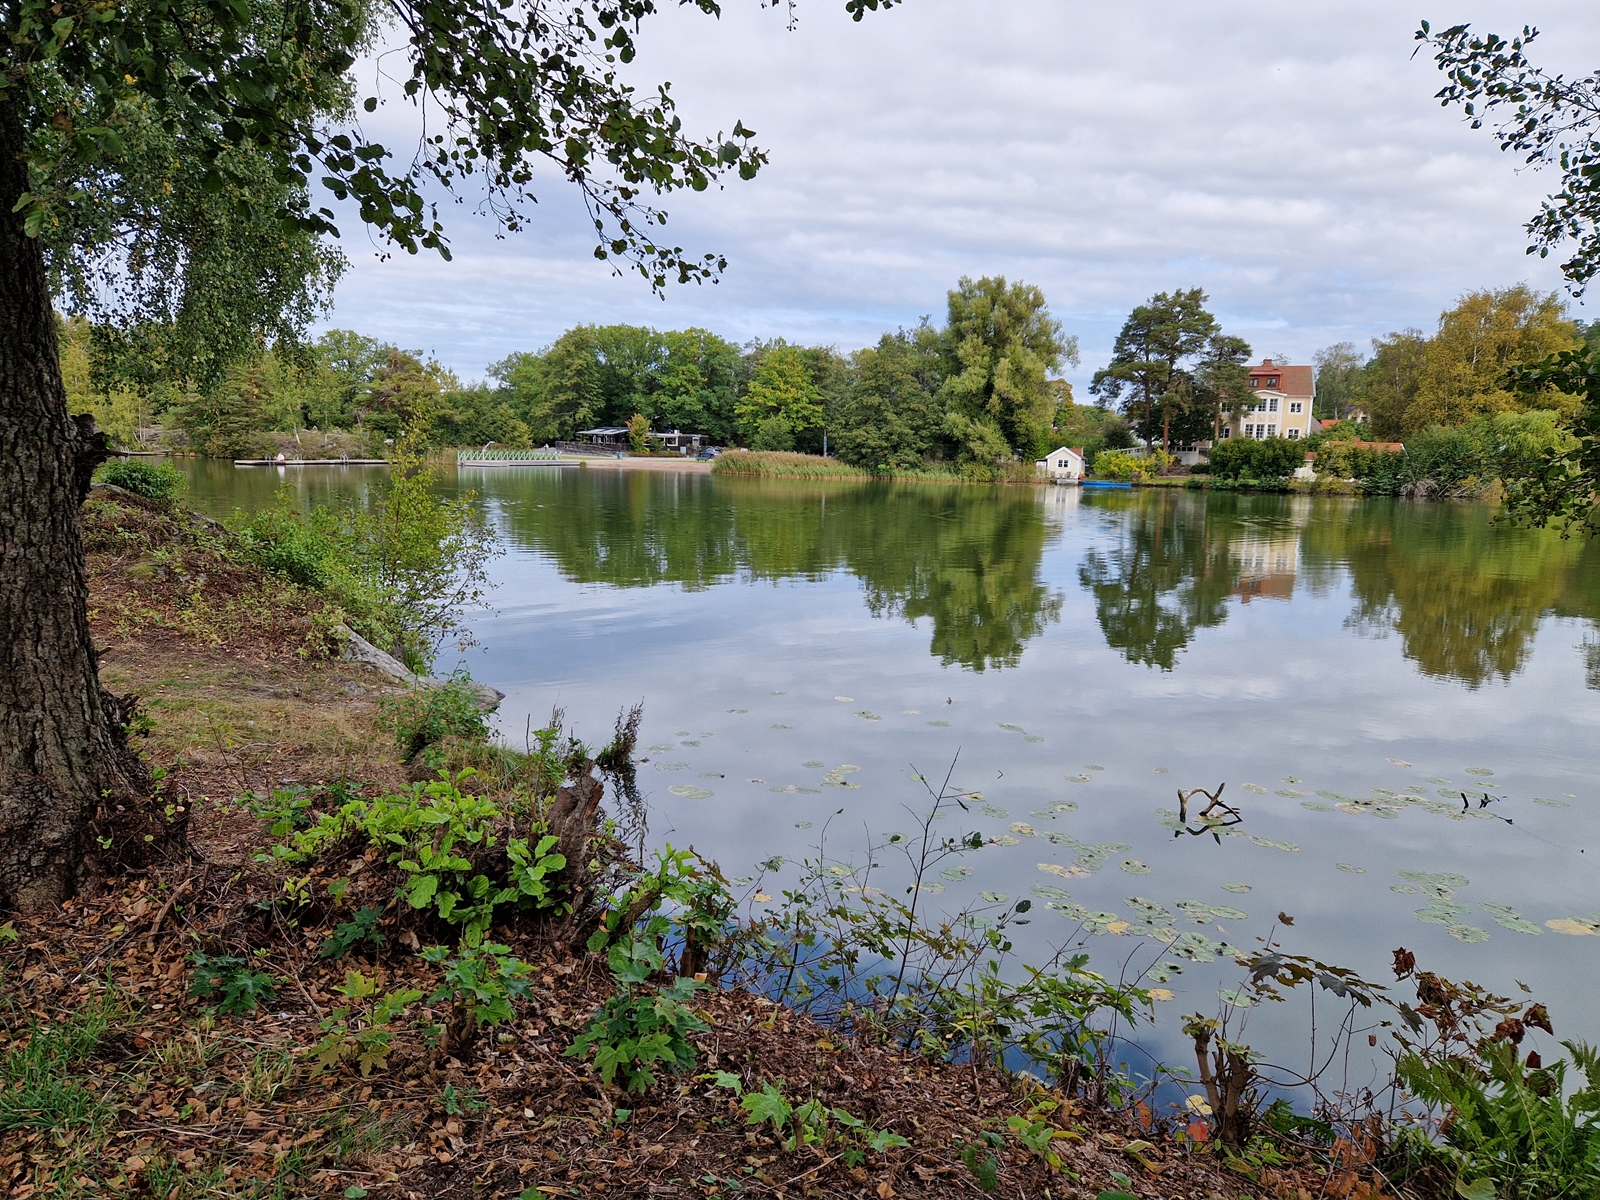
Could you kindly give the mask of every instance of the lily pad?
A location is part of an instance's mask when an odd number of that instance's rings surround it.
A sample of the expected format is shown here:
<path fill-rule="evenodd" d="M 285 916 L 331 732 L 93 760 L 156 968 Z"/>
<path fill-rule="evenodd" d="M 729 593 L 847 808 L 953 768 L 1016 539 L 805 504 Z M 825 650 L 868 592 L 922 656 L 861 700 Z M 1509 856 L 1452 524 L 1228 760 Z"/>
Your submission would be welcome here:
<path fill-rule="evenodd" d="M 1183 971 L 1181 965 L 1173 962 L 1158 962 L 1152 966 L 1146 974 L 1148 979 L 1157 983 L 1166 983 Z"/>
<path fill-rule="evenodd" d="M 724 773 L 710 772 L 704 772 L 699 777 L 704 779 L 719 778 L 725 778 Z"/>
<path fill-rule="evenodd" d="M 1083 767 L 1084 771 L 1101 772 L 1107 770 L 1103 765 L 1088 764 Z"/>
<path fill-rule="evenodd" d="M 793 727 L 789 725 L 780 723 L 774 723 L 769 727 L 776 730 L 788 730 Z"/>
<path fill-rule="evenodd" d="M 981 898 L 987 902 L 992 903 L 1006 903 L 1009 899 L 1008 894 L 985 891 L 980 893 Z"/>
<path fill-rule="evenodd" d="M 1253 783 L 1245 783 L 1241 785 L 1244 791 L 1254 794 L 1258 794 L 1263 795 L 1268 794 L 1269 789 Z"/>
<path fill-rule="evenodd" d="M 1231 882 L 1225 882 L 1220 885 L 1222 889 L 1234 894 L 1245 894 L 1252 890 L 1252 886 L 1241 882 Z"/>
<path fill-rule="evenodd" d="M 1169 769 L 1164 767 L 1153 768 L 1153 773 L 1160 774 L 1165 774 L 1169 773 Z"/>
<path fill-rule="evenodd" d="M 1007 828 L 1013 833 L 1025 837 L 1031 837 L 1036 836 L 1036 832 L 1032 825 L 1020 821 L 1011 823 Z"/>
<path fill-rule="evenodd" d="M 862 710 L 853 714 L 868 721 L 881 721 L 881 716 L 866 710 Z"/>
<path fill-rule="evenodd" d="M 687 747 L 699 747 L 702 743 L 698 740 L 683 740 L 680 744 Z"/>
<path fill-rule="evenodd" d="M 811 760 L 801 764 L 804 768 L 811 769 L 819 769 L 824 768 L 826 764 L 817 760 Z"/>
<path fill-rule="evenodd" d="M 1390 885 L 1390 891 L 1403 894 L 1413 894 L 1419 892 L 1420 888 L 1414 884 L 1399 884 L 1397 885 Z"/>
<path fill-rule="evenodd" d="M 1086 774 L 1066 775 L 1068 781 L 1076 783 L 1086 783 L 1092 781 L 1092 776 Z"/>
<path fill-rule="evenodd" d="M 797 786 L 795 789 L 796 792 L 802 794 L 821 794 L 821 789 L 819 788 L 804 786 Z"/>
<path fill-rule="evenodd" d="M 1566 801 L 1557 799 L 1538 797 L 1533 797 L 1533 802 L 1539 805 L 1552 808 L 1567 808 L 1571 806 Z"/>
<path fill-rule="evenodd" d="M 1057 886 L 1045 884 L 1036 884 L 1029 890 L 1035 895 L 1043 899 L 1070 900 L 1070 893 Z"/>
<path fill-rule="evenodd" d="M 1009 816 L 1009 811 L 996 805 L 990 804 L 982 804 L 979 810 L 985 815 L 997 819 L 1003 819 Z"/>
<path fill-rule="evenodd" d="M 738 708 L 732 708 L 726 711 L 732 714 L 744 714 L 748 712 L 748 709 Z"/>
<path fill-rule="evenodd" d="M 1467 925 L 1456 924 L 1447 926 L 1445 931 L 1456 940 L 1466 943 L 1480 943 L 1489 940 L 1488 932 L 1478 927 Z"/>
<path fill-rule="evenodd" d="M 647 748 L 649 752 L 656 753 L 662 753 L 669 752 L 676 748 L 676 743 L 654 744 Z"/>
<path fill-rule="evenodd" d="M 931 720 L 926 723 L 932 727 L 950 728 L 950 722 L 942 720 Z"/>
<path fill-rule="evenodd" d="M 1129 858 L 1122 861 L 1119 865 L 1124 872 L 1135 875 L 1145 875 L 1151 873 L 1152 868 L 1138 860 Z"/>
<path fill-rule="evenodd" d="M 1068 800 L 1063 800 L 1050 803 L 1048 807 L 1058 813 L 1066 813 L 1078 810 L 1079 805 L 1075 802 Z"/>
<path fill-rule="evenodd" d="M 1024 737 L 1024 742 L 1035 743 L 1042 743 L 1046 740 L 1043 736 L 1030 734 Z"/>
<path fill-rule="evenodd" d="M 1573 917 L 1546 920 L 1545 926 L 1556 932 L 1576 936 L 1593 936 L 1600 935 L 1600 921 Z"/>
<path fill-rule="evenodd" d="M 1350 873 L 1365 873 L 1365 868 L 1346 863 L 1335 863 L 1338 870 Z"/>
<path fill-rule="evenodd" d="M 853 698 L 848 696 L 834 696 L 835 701 L 848 703 L 849 702 L 853 702 Z"/>
<path fill-rule="evenodd" d="M 1312 811 L 1327 812 L 1331 812 L 1336 811 L 1333 806 L 1314 801 L 1307 800 L 1301 802 L 1301 807 Z"/>
<path fill-rule="evenodd" d="M 667 789 L 672 793 L 690 799 L 703 799 L 712 797 L 714 793 L 710 790 L 688 785 L 677 785 Z"/>
<path fill-rule="evenodd" d="M 686 769 L 687 764 L 682 762 L 658 762 L 652 764 L 657 770 L 670 771 L 674 771 Z"/>
<path fill-rule="evenodd" d="M 1254 1002 L 1253 998 L 1246 993 L 1236 989 L 1226 989 L 1218 992 L 1218 997 L 1226 1004 L 1236 1007 L 1243 1008 L 1250 1007 Z"/>
<path fill-rule="evenodd" d="M 1387 761 L 1391 764 L 1403 767 L 1412 767 L 1413 764 L 1405 760 L 1397 758 L 1388 758 Z"/>
<path fill-rule="evenodd" d="M 1025 732 L 1024 727 L 1011 723 L 1002 722 L 997 724 L 999 728 L 1016 732 Z"/>
<path fill-rule="evenodd" d="M 812 827 L 812 822 L 808 821 L 796 822 L 794 826 L 797 829 L 808 829 Z"/>
<path fill-rule="evenodd" d="M 1301 851 L 1299 845 L 1288 841 L 1267 839 L 1252 835 L 1249 840 L 1254 844 L 1267 848 L 1273 848 L 1292 853 Z"/>
<path fill-rule="evenodd" d="M 945 869 L 940 872 L 941 877 L 952 882 L 957 882 L 969 878 L 974 870 L 969 866 L 954 866 Z"/>
<path fill-rule="evenodd" d="M 1279 796 L 1287 798 L 1300 798 L 1309 794 L 1299 789 L 1280 789 L 1275 793 Z"/>
<path fill-rule="evenodd" d="M 1019 845 L 1020 841 L 1016 837 L 1008 835 L 1001 835 L 994 838 L 990 839 L 990 844 L 1006 847 Z"/>
<path fill-rule="evenodd" d="M 1481 777 L 1493 776 L 1495 772 L 1491 769 L 1479 767 L 1470 767 L 1465 769 L 1466 773 Z"/>

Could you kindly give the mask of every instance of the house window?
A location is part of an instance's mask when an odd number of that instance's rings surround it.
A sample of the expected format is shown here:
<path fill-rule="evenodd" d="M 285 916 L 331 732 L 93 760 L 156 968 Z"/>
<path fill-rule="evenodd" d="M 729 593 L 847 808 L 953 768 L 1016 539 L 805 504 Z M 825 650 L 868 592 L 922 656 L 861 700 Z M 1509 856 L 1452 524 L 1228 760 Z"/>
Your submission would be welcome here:
<path fill-rule="evenodd" d="M 1279 381 L 1278 377 L 1272 377 L 1268 382 L 1269 386 L 1275 389 L 1278 387 Z"/>
<path fill-rule="evenodd" d="M 1298 401 L 1292 401 L 1289 406 L 1289 412 L 1292 414 L 1299 414 L 1303 412 L 1303 403 Z"/>
<path fill-rule="evenodd" d="M 1277 424 L 1270 424 L 1264 427 L 1266 431 L 1265 435 L 1267 437 L 1276 437 L 1278 428 Z"/>
<path fill-rule="evenodd" d="M 1268 402 L 1268 411 L 1274 413 L 1279 412 L 1279 402 L 1277 398 L 1271 398 Z"/>
<path fill-rule="evenodd" d="M 1220 438 L 1225 440 L 1231 436 L 1231 429 L 1227 427 L 1223 427 L 1220 431 Z"/>
<path fill-rule="evenodd" d="M 1245 424 L 1243 434 L 1244 437 L 1253 439 L 1255 436 L 1256 425 L 1252 424 Z"/>
<path fill-rule="evenodd" d="M 1295 440 L 1299 438 L 1300 434 L 1300 430 L 1296 428 L 1291 428 L 1287 430 L 1287 438 L 1291 440 Z"/>

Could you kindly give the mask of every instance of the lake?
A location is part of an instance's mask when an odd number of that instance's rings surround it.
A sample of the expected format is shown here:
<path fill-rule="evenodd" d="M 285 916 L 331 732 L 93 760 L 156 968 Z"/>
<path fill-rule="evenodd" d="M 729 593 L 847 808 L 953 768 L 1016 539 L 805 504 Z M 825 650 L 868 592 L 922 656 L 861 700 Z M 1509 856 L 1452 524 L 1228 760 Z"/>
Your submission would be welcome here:
<path fill-rule="evenodd" d="M 1231 494 L 736 480 L 607 469 L 464 469 L 446 485 L 477 488 L 506 539 L 492 612 L 471 620 L 480 646 L 440 657 L 506 692 L 498 725 L 515 745 L 559 706 L 582 738 L 604 741 L 619 708 L 642 699 L 652 839 L 691 846 L 741 876 L 772 856 L 812 856 L 825 829 L 829 854 L 859 860 L 869 840 L 908 830 L 929 801 L 918 774 L 982 794 L 957 824 L 993 840 L 935 883 L 947 907 L 1034 898 L 1030 924 L 1014 928 L 1021 957 L 1039 962 L 1056 941 L 1073 935 L 1108 974 L 1179 951 L 1165 1014 L 1211 1009 L 1242 975 L 1220 948 L 1255 946 L 1281 910 L 1296 918 L 1285 946 L 1387 981 L 1390 950 L 1406 945 L 1424 968 L 1508 992 L 1521 980 L 1550 1005 L 1559 1036 L 1600 1038 L 1591 1002 L 1599 944 L 1600 545 L 1498 526 L 1486 505 Z M 193 503 L 214 514 L 271 503 L 280 475 L 307 500 L 329 500 L 381 484 L 382 468 L 247 469 L 190 460 Z M 1244 820 L 1210 837 L 1177 828 L 1177 790 L 1221 785 Z M 1247 1040 L 1304 1056 L 1303 1008 L 1252 1013 Z M 1172 1021 L 1141 1039 L 1158 1057 L 1189 1062 Z"/>

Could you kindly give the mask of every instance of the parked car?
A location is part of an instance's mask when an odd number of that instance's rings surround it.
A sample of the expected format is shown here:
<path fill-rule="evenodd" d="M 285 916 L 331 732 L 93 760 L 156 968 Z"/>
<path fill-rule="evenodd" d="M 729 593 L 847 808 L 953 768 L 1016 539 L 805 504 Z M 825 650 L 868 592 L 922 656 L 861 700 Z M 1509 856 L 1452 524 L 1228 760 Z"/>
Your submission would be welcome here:
<path fill-rule="evenodd" d="M 716 458 L 722 452 L 720 448 L 712 447 L 708 447 L 701 450 L 696 456 L 696 461 L 710 461 Z"/>

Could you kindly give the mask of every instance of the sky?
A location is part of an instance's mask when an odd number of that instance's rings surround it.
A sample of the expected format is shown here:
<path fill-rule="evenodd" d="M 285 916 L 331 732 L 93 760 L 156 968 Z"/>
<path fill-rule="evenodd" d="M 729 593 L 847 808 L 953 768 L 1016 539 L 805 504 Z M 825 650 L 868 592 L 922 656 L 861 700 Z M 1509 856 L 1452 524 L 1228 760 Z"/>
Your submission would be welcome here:
<path fill-rule="evenodd" d="M 626 322 L 663 328 L 705 327 L 739 342 L 759 337 L 856 349 L 927 314 L 941 321 L 947 292 L 961 276 L 1001 275 L 1039 285 L 1082 357 L 1062 371 L 1082 396 L 1129 310 L 1161 290 L 1203 287 L 1220 322 L 1264 355 L 1305 364 L 1320 347 L 1415 326 L 1431 332 L 1440 312 L 1466 291 L 1524 283 L 1548 291 L 1563 286 L 1555 261 L 1526 256 L 1523 227 L 1557 176 L 1528 170 L 1432 97 L 1444 80 L 1411 39 L 1420 19 L 1510 34 L 1530 21 L 1541 29 L 1535 59 L 1577 75 L 1600 67 L 1600 29 L 1591 0 L 1429 1 L 1415 12 L 1386 0 L 1121 0 L 915 0 L 851 23 L 840 0 L 798 0 L 792 30 L 784 8 L 727 0 L 720 20 L 676 7 L 644 23 L 634 80 L 670 79 L 687 131 L 714 134 L 741 119 L 772 159 L 754 180 L 665 201 L 674 245 L 726 254 L 730 265 L 717 285 L 673 286 L 661 300 L 640 280 L 597 261 L 578 197 L 552 178 L 528 229 L 500 239 L 469 197 L 446 212 L 454 259 L 391 253 L 348 219 L 343 246 L 352 264 L 321 327 L 348 328 L 431 355 L 469 381 L 512 352 L 540 350 L 573 324 Z M 367 128 L 397 144 L 409 137 L 408 114 L 389 104 Z"/>

